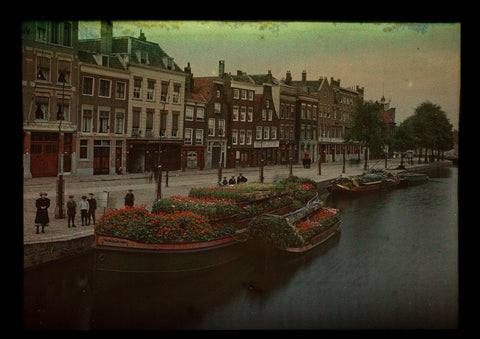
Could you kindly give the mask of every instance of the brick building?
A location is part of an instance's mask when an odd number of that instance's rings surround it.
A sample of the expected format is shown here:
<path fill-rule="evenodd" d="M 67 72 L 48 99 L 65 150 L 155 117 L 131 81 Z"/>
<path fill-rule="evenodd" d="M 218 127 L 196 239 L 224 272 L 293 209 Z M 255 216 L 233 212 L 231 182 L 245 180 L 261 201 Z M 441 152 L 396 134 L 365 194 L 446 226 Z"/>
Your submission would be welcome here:
<path fill-rule="evenodd" d="M 23 166 L 25 178 L 48 176 L 55 176 L 59 173 L 70 174 L 75 172 L 76 165 L 75 134 L 78 122 L 77 116 L 78 68 L 77 50 L 78 46 L 78 23 L 73 21 L 25 21 L 21 23 L 22 51 L 22 89 L 23 111 Z"/>
<path fill-rule="evenodd" d="M 185 74 L 174 61 L 174 59 L 164 52 L 157 43 L 149 42 L 141 31 L 138 38 L 129 36 L 119 37 L 112 37 L 112 22 L 103 22 L 100 39 L 87 39 L 79 41 L 79 49 L 99 53 L 102 46 L 111 46 L 111 53 L 117 55 L 118 59 L 129 71 L 128 106 L 126 125 L 126 170 L 131 173 L 149 171 L 157 167 L 160 162 L 164 169 L 177 170 L 181 168 L 181 148 L 183 144 L 184 101 L 185 83 Z"/>

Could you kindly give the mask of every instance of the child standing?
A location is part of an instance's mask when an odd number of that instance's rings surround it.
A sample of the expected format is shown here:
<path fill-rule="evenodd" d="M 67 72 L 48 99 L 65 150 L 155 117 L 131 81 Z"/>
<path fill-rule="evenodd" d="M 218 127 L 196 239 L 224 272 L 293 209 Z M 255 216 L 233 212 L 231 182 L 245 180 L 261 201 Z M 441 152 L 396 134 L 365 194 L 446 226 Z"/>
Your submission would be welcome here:
<path fill-rule="evenodd" d="M 68 224 L 68 228 L 70 228 L 71 227 L 70 223 L 72 223 L 72 227 L 75 227 L 75 221 L 76 209 L 77 205 L 75 201 L 73 200 L 74 196 L 70 194 L 69 199 L 66 205 L 67 209 Z"/>
<path fill-rule="evenodd" d="M 82 201 L 80 201 L 79 206 L 81 214 L 81 217 L 82 225 L 83 227 L 86 223 L 87 225 L 88 217 L 89 204 L 87 200 L 87 198 L 86 196 L 82 196 Z"/>

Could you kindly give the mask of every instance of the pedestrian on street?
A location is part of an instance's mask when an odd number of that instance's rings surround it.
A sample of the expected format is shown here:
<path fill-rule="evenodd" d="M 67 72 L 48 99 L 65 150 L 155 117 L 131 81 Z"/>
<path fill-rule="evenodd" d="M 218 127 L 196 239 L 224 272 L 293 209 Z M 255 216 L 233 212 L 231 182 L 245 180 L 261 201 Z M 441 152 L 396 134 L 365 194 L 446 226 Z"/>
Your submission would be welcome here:
<path fill-rule="evenodd" d="M 228 184 L 232 185 L 236 184 L 235 176 L 233 176 L 229 179 Z"/>
<path fill-rule="evenodd" d="M 94 225 L 96 222 L 96 218 L 95 214 L 97 207 L 97 203 L 93 193 L 89 193 L 89 197 L 87 200 L 89 204 L 88 217 L 88 221 L 87 225 L 90 225 L 90 219 L 92 218 Z"/>
<path fill-rule="evenodd" d="M 80 208 L 82 225 L 83 227 L 86 223 L 87 225 L 88 218 L 89 202 L 88 204 L 87 198 L 86 196 L 82 196 L 82 199 L 79 204 L 79 208 Z"/>
<path fill-rule="evenodd" d="M 41 225 L 42 229 L 42 233 L 45 233 L 44 228 L 49 226 L 48 208 L 50 205 L 50 199 L 46 197 L 48 196 L 46 192 L 42 191 L 41 193 L 40 191 L 40 196 L 41 197 L 36 200 L 36 206 L 37 210 L 35 219 L 36 233 L 37 235 L 39 232 L 39 228 Z"/>
<path fill-rule="evenodd" d="M 77 205 L 75 201 L 74 200 L 74 196 L 70 194 L 69 199 L 66 205 L 67 209 L 67 217 L 68 219 L 67 223 L 69 229 L 70 228 L 72 222 L 72 227 L 76 227 L 75 225 L 75 221 L 76 209 Z"/>
<path fill-rule="evenodd" d="M 131 189 L 129 189 L 128 192 L 125 197 L 125 207 L 130 206 L 128 207 L 132 207 L 134 204 L 134 194 L 132 192 L 134 191 Z"/>

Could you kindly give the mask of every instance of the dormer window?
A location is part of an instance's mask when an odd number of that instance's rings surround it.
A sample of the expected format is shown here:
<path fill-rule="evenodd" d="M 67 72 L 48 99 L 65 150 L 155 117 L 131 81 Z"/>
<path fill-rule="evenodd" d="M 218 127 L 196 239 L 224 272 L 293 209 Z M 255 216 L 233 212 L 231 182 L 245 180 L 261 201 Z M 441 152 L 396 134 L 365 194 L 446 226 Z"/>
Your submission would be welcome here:
<path fill-rule="evenodd" d="M 174 69 L 174 65 L 173 58 L 169 57 L 164 57 L 163 60 L 164 63 L 166 68 L 170 70 L 173 70 Z"/>
<path fill-rule="evenodd" d="M 107 55 L 102 55 L 101 60 L 102 66 L 109 67 L 109 56 Z"/>
<path fill-rule="evenodd" d="M 141 51 L 140 54 L 140 63 L 142 64 L 146 64 L 150 63 L 148 61 L 148 53 L 144 51 Z"/>

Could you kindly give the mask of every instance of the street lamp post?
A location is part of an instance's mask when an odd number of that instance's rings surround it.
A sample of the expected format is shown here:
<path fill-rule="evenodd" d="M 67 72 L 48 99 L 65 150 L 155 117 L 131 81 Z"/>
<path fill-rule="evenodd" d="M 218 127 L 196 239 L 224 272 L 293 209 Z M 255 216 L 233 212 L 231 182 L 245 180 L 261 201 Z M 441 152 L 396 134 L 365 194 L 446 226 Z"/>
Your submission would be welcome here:
<path fill-rule="evenodd" d="M 58 145 L 58 170 L 57 189 L 55 213 L 55 219 L 61 219 L 65 218 L 64 207 L 64 189 L 63 164 L 63 158 L 61 150 L 61 126 L 64 119 L 64 114 L 63 110 L 65 86 L 66 80 L 63 72 L 60 72 L 58 80 L 60 82 L 62 82 L 62 106 L 58 104 L 57 119 L 59 122 Z"/>

